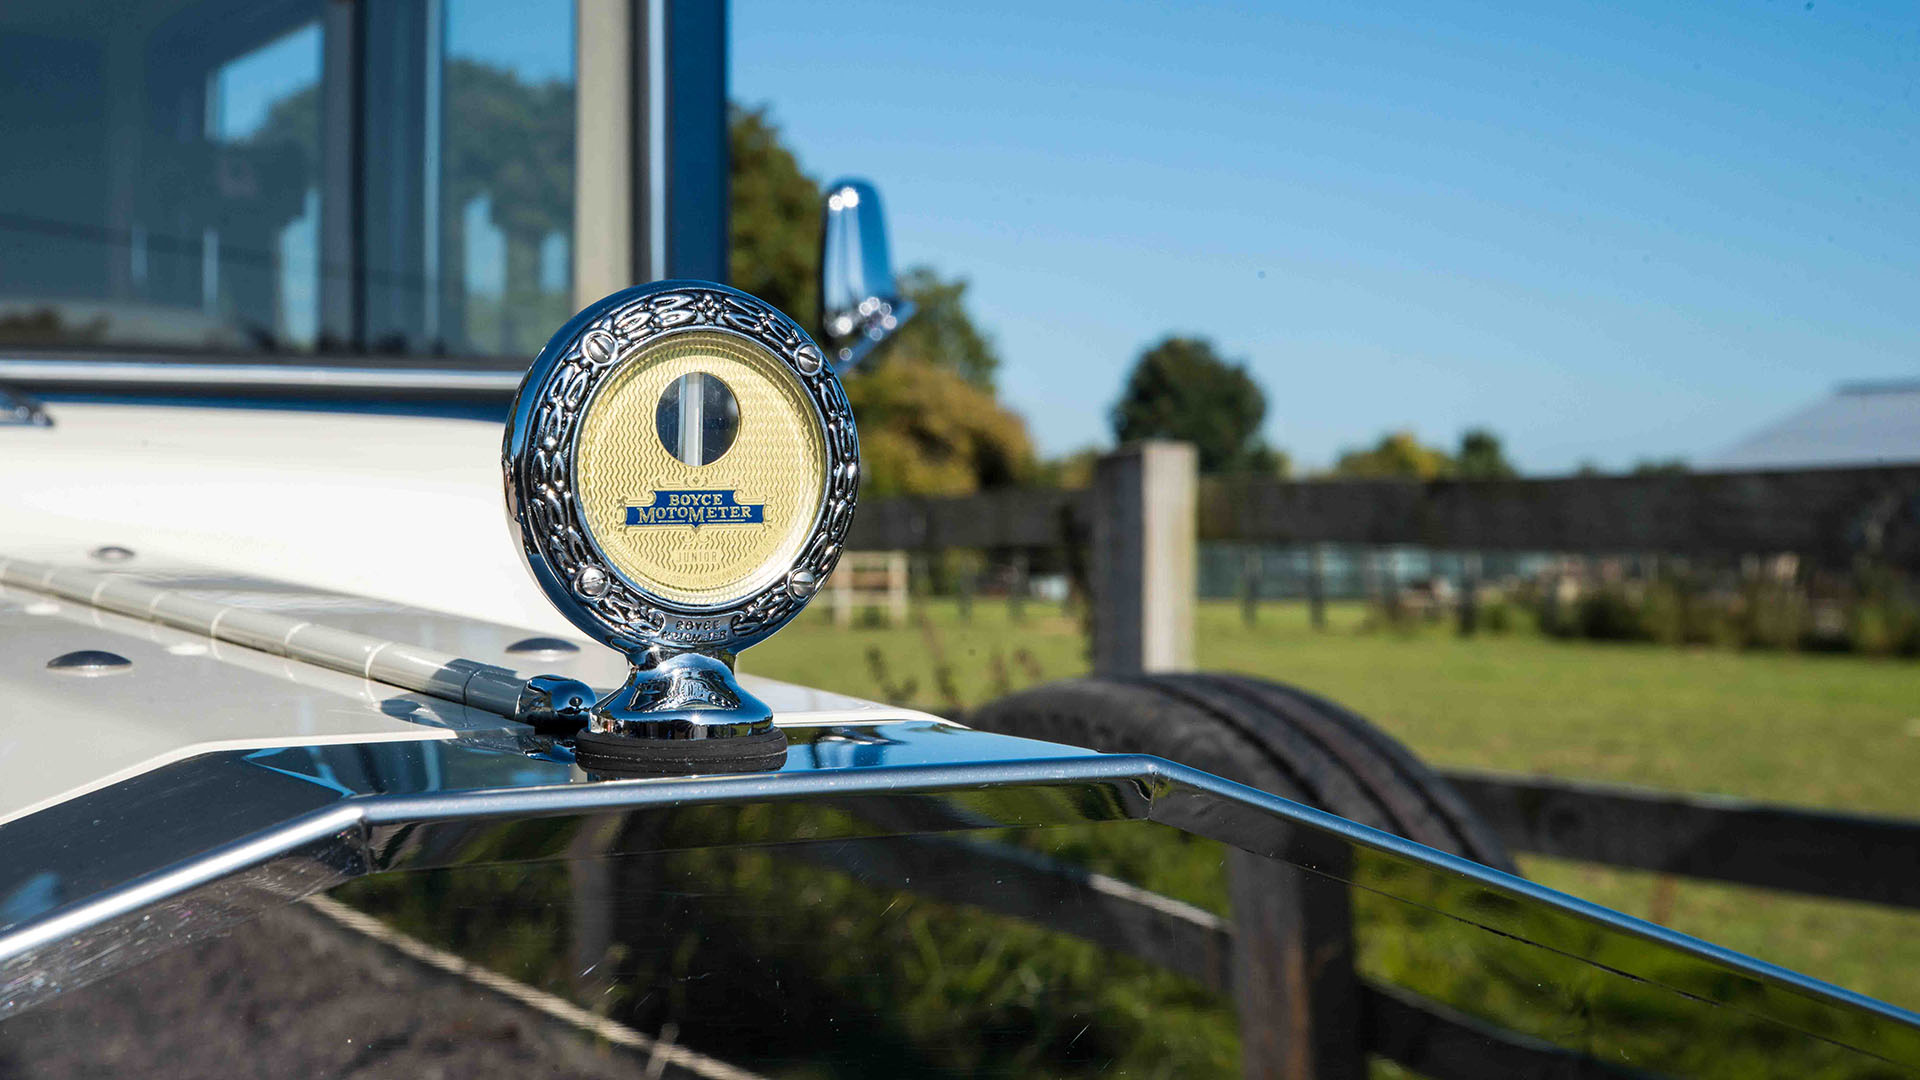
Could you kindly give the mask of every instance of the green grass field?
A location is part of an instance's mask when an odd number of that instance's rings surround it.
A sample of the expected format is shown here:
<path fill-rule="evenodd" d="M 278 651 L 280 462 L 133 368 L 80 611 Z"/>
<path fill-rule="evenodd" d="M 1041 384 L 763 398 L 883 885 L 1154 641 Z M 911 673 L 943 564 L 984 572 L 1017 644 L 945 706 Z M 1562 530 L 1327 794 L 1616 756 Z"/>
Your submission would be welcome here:
<path fill-rule="evenodd" d="M 1445 627 L 1367 630 L 1359 606 L 1335 606 L 1327 632 L 1312 630 L 1301 605 L 1266 605 L 1255 627 L 1245 627 L 1235 604 L 1201 605 L 1198 648 L 1200 667 L 1263 675 L 1319 692 L 1369 717 L 1432 763 L 1552 775 L 1920 818 L 1920 664 L 1849 656 L 1733 652 L 1551 640 L 1528 631 L 1461 639 Z M 914 625 L 837 627 L 818 606 L 787 632 L 743 656 L 745 671 L 868 696 L 926 705 L 977 704 L 1007 690 L 1085 672 L 1085 649 L 1076 621 L 1045 605 L 1031 604 L 1018 622 L 1001 602 L 978 602 L 964 621 L 952 602 L 921 603 Z M 1915 1009 L 1920 1000 L 1920 915 L 1863 905 L 1814 901 L 1757 890 L 1666 880 L 1650 875 L 1534 858 L 1524 869 L 1547 884 Z"/>

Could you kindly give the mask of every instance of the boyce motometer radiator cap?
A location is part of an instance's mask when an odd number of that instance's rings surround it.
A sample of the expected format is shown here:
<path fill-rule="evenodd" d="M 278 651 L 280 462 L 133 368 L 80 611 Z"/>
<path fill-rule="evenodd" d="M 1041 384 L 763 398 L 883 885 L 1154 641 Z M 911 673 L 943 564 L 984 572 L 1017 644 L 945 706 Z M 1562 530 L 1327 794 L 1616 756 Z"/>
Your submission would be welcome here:
<path fill-rule="evenodd" d="M 786 742 L 767 706 L 740 687 L 732 672 L 736 652 L 768 637 L 798 613 L 838 561 L 858 489 L 858 443 L 852 414 L 835 373 L 814 341 L 790 319 L 766 303 L 723 285 L 669 280 L 618 292 L 588 307 L 563 326 L 534 361 L 517 393 L 504 446 L 508 513 L 527 564 L 548 598 L 582 631 L 627 655 L 632 666 L 627 682 L 596 705 L 575 746 L 581 765 L 599 772 L 706 772 L 774 767 L 784 758 Z"/>

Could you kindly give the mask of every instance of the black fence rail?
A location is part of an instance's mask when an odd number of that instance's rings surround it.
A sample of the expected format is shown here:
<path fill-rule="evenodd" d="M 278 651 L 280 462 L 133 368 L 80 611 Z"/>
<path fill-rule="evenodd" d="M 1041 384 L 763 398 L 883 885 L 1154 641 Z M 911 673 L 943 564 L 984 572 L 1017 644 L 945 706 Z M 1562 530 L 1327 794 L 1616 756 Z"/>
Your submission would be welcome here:
<path fill-rule="evenodd" d="M 1786 471 L 1475 481 L 1355 480 L 1202 480 L 1195 519 L 1199 539 L 1271 543 L 1345 543 L 1475 550 L 1742 555 L 1792 552 L 1817 565 L 1844 566 L 1860 554 L 1876 554 L 1911 565 L 1920 554 L 1920 467 L 1878 467 Z M 1084 542 L 1094 534 L 1095 498 L 1085 490 L 1018 489 L 947 498 L 897 497 L 863 502 L 848 541 L 851 548 L 922 549 L 937 548 L 1032 549 Z"/>
<path fill-rule="evenodd" d="M 1511 850 L 1836 899 L 1920 909 L 1920 821 L 1829 812 L 1715 796 L 1671 793 L 1618 786 L 1460 770 L 1441 772 L 1494 828 Z"/>

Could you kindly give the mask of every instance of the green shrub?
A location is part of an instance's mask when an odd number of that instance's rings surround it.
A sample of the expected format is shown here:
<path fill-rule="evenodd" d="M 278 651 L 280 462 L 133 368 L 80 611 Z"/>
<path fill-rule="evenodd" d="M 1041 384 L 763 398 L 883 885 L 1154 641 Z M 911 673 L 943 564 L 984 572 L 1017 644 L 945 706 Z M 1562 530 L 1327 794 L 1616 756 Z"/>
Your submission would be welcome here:
<path fill-rule="evenodd" d="M 1880 656 L 1920 656 L 1920 603 L 1912 577 L 1884 566 L 1859 569 L 1849 589 L 1831 577 L 1802 581 L 1755 579 L 1739 582 L 1699 570 L 1665 574 L 1652 580 L 1590 584 L 1577 589 L 1555 581 L 1530 582 L 1511 594 L 1521 609 L 1533 613 L 1540 633 L 1552 637 L 1589 640 L 1638 641 L 1732 649 L 1847 651 Z M 1494 633 L 1511 627 L 1510 613 L 1495 601 L 1483 609 L 1482 625 Z"/>
<path fill-rule="evenodd" d="M 1479 629 L 1491 634 L 1507 634 L 1516 629 L 1518 616 L 1513 605 L 1504 600 L 1495 600 L 1481 604 L 1479 611 Z"/>
<path fill-rule="evenodd" d="M 1680 645 L 1688 642 L 1688 622 L 1687 599 L 1678 583 L 1668 577 L 1649 583 L 1643 594 L 1640 621 L 1647 638 L 1655 642 L 1668 645 Z"/>
<path fill-rule="evenodd" d="M 1405 636 L 1416 634 L 1426 621 L 1422 613 L 1398 591 L 1388 593 L 1370 603 L 1367 616 L 1361 627 L 1363 632 L 1386 630 Z"/>
<path fill-rule="evenodd" d="M 1719 648 L 1737 648 L 1745 639 L 1743 606 L 1738 593 L 1708 588 L 1687 588 L 1683 584 L 1685 639 L 1688 643 Z"/>
<path fill-rule="evenodd" d="M 1639 605 L 1632 591 L 1622 583 L 1608 582 L 1582 595 L 1577 606 L 1578 636 L 1595 640 L 1641 641 L 1645 636 L 1640 617 Z"/>
<path fill-rule="evenodd" d="M 1852 650 L 1866 655 L 1889 656 L 1911 652 L 1914 633 L 1911 609 L 1877 599 L 1868 599 L 1855 604 L 1849 622 L 1849 637 Z"/>
<path fill-rule="evenodd" d="M 1799 648 L 1811 631 L 1811 607 L 1803 590 L 1790 584 L 1778 582 L 1754 582 L 1749 584 L 1744 596 L 1745 616 L 1744 644 L 1749 648 L 1791 650 Z"/>
<path fill-rule="evenodd" d="M 1581 599 L 1576 592 L 1569 598 L 1558 584 L 1548 584 L 1538 592 L 1535 607 L 1537 622 L 1542 633 L 1550 637 L 1569 638 L 1580 636 L 1582 623 L 1579 615 Z"/>

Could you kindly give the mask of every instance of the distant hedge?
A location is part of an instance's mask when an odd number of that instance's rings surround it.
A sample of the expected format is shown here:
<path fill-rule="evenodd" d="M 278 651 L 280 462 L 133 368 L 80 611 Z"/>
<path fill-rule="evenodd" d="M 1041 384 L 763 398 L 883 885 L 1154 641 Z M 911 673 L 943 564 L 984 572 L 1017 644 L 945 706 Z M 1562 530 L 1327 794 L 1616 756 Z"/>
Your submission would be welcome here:
<path fill-rule="evenodd" d="M 1545 635 L 1567 638 L 1656 642 L 1675 645 L 1774 650 L 1816 650 L 1892 656 L 1920 656 L 1920 610 L 1912 577 L 1886 568 L 1869 567 L 1848 576 L 1785 580 L 1710 573 L 1665 573 L 1645 578 L 1580 582 L 1565 579 L 1529 585 L 1522 593 Z"/>

